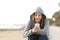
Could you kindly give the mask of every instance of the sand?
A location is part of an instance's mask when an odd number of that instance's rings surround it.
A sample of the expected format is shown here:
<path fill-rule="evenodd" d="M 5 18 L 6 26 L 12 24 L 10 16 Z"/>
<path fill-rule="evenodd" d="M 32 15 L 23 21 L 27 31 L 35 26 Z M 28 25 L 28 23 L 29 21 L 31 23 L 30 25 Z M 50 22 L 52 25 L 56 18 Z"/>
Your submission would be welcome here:
<path fill-rule="evenodd" d="M 22 31 L 16 30 L 8 30 L 6 31 L 0 31 L 0 40 L 26 40 L 26 38 L 23 38 L 22 33 L 24 31 L 20 30 Z"/>
<path fill-rule="evenodd" d="M 23 35 L 23 30 L 0 30 L 0 40 L 27 40 L 27 38 L 23 38 L 22 33 Z M 50 40 L 60 40 L 60 27 L 50 27 L 50 34 L 49 32 L 50 36 Z"/>

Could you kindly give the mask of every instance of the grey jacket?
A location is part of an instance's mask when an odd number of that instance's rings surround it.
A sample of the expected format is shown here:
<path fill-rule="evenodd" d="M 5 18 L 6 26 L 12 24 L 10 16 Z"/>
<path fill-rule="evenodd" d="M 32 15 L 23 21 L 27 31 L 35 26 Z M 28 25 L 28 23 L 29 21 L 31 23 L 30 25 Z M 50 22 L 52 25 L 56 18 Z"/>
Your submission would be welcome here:
<path fill-rule="evenodd" d="M 33 13 L 30 17 L 30 19 L 28 23 L 27 27 L 25 27 L 25 29 L 23 33 L 23 37 L 27 37 L 33 34 L 33 33 L 32 33 L 30 29 L 34 27 L 34 22 L 32 21 L 32 17 Z M 48 37 L 49 33 L 49 23 L 47 17 L 45 20 L 45 24 L 44 29 L 40 29 L 38 32 L 34 33 L 35 34 L 43 35 L 47 35 Z M 39 7 L 37 7 L 35 12 L 37 12 L 44 13 L 42 9 Z"/>

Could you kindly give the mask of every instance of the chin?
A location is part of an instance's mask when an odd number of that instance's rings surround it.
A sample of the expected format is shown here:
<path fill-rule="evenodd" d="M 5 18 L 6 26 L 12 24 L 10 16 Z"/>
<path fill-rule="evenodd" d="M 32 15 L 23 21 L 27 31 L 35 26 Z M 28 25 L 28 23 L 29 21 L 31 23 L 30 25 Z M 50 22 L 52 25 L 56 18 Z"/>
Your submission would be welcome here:
<path fill-rule="evenodd" d="M 39 23 L 39 21 L 36 21 L 36 23 Z"/>

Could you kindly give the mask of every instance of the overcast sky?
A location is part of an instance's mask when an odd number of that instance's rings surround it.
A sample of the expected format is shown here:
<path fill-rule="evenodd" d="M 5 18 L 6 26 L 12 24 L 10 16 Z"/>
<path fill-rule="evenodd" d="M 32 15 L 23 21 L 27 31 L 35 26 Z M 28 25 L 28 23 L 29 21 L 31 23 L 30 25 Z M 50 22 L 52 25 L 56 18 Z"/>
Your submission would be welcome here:
<path fill-rule="evenodd" d="M 27 23 L 30 18 L 29 18 L 33 11 L 36 7 L 40 7 L 44 10 L 44 14 L 48 17 L 46 18 L 51 18 L 54 12 L 58 11 L 59 9 L 58 4 L 60 1 L 60 0 L 0 0 L 0 24 L 23 24 Z"/>

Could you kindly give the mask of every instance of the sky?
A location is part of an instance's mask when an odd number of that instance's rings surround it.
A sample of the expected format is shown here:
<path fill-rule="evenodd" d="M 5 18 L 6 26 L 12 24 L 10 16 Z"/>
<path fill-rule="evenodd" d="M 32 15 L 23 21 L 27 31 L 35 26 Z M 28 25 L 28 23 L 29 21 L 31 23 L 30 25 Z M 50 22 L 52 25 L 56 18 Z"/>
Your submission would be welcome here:
<path fill-rule="evenodd" d="M 47 17 L 48 18 L 52 18 L 52 16 L 54 13 L 55 12 L 59 10 L 59 8 L 58 4 L 60 1 L 60 0 L 0 0 L 0 24 L 8 24 L 6 25 L 11 24 L 27 24 L 30 19 L 30 16 L 33 12 L 36 7 L 41 7 L 43 9 L 44 13 Z"/>

